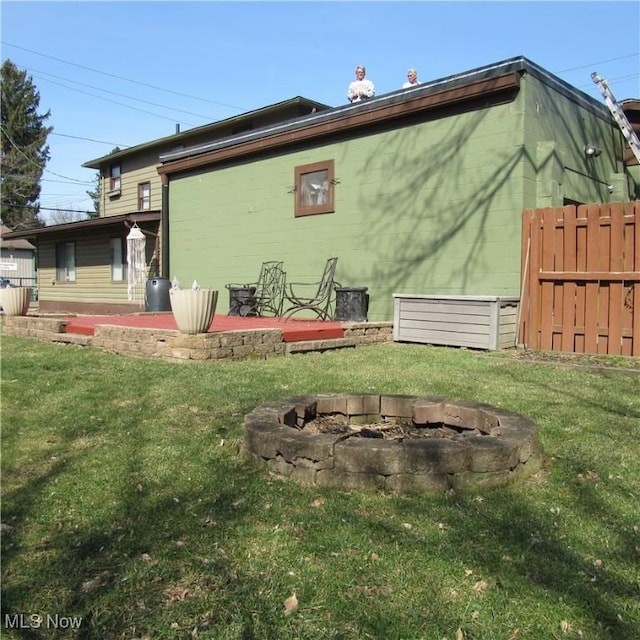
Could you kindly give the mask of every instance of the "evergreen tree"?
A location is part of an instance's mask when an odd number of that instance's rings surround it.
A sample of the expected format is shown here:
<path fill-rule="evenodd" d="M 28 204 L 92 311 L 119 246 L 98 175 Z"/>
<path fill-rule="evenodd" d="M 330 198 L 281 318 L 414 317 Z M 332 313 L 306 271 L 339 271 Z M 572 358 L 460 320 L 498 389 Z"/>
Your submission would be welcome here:
<path fill-rule="evenodd" d="M 50 115 L 50 110 L 40 116 L 37 112 L 39 107 L 40 97 L 30 77 L 25 71 L 20 71 L 12 61 L 6 59 L 1 66 L 0 144 L 0 154 L 2 169 L 0 180 L 0 202 L 3 222 L 11 229 L 44 226 L 39 217 L 40 180 L 49 156 L 49 148 L 46 142 L 52 127 L 46 127 L 44 123 Z"/>
<path fill-rule="evenodd" d="M 96 172 L 94 175 L 94 188 L 86 191 L 87 195 L 92 199 L 94 207 L 94 212 L 88 214 L 89 218 L 96 218 L 100 216 L 101 192 L 101 184 L 100 173 Z"/>

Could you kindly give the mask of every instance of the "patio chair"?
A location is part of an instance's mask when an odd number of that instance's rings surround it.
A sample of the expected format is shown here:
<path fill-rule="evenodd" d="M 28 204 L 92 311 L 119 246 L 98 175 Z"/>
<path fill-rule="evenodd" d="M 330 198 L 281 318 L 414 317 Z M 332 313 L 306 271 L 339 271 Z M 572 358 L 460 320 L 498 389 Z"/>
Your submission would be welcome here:
<path fill-rule="evenodd" d="M 264 264 L 256 287 L 255 298 L 255 308 L 258 316 L 263 316 L 268 315 L 279 316 L 282 311 L 285 290 L 286 278 L 286 272 L 284 271 L 282 262 L 273 262 Z"/>
<path fill-rule="evenodd" d="M 321 320 L 327 320 L 331 318 L 331 308 L 335 286 L 340 286 L 334 279 L 338 257 L 327 259 L 322 276 L 319 282 L 311 283 L 289 283 L 285 292 L 285 303 L 289 305 L 282 315 L 283 318 L 288 319 L 296 313 L 307 311 L 314 313 Z M 305 296 L 300 294 L 301 288 L 305 288 L 307 292 L 314 291 L 309 295 Z"/>
<path fill-rule="evenodd" d="M 277 316 L 281 310 L 285 283 L 285 274 L 282 261 L 267 261 L 262 263 L 257 282 L 240 284 L 234 283 L 224 285 L 230 292 L 230 306 L 229 315 L 252 316 L 260 316 L 266 313 L 272 313 Z"/>

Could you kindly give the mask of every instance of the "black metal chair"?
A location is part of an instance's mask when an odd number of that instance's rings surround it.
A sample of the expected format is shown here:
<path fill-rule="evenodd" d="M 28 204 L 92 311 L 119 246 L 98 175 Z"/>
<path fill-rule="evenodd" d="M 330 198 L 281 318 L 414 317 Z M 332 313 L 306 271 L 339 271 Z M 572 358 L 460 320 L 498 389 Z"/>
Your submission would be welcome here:
<path fill-rule="evenodd" d="M 282 315 L 286 320 L 298 312 L 309 311 L 313 313 L 321 320 L 327 320 L 331 318 L 332 303 L 334 298 L 334 288 L 339 285 L 334 278 L 338 257 L 327 259 L 322 276 L 319 282 L 311 283 L 289 283 L 286 288 L 285 295 L 285 301 L 289 306 Z M 312 295 L 304 296 L 299 293 L 301 288 L 306 288 L 306 292 L 313 291 Z"/>
<path fill-rule="evenodd" d="M 283 305 L 286 281 L 286 272 L 284 271 L 282 262 L 264 263 L 256 288 L 255 297 L 255 308 L 258 316 L 272 315 L 277 316 L 281 315 Z"/>
<path fill-rule="evenodd" d="M 231 283 L 224 286 L 230 291 L 230 306 L 229 315 L 252 316 L 260 316 L 270 313 L 277 316 L 281 312 L 283 301 L 286 276 L 282 261 L 268 261 L 263 263 L 257 281 L 253 283 L 245 283 L 241 284 Z"/>

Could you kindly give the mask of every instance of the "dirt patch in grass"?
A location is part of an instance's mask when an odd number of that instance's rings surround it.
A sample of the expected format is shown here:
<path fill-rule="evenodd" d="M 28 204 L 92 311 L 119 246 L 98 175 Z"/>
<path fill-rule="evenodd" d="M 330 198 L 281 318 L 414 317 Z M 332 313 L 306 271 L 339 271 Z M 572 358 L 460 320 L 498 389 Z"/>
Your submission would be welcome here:
<path fill-rule="evenodd" d="M 547 351 L 541 351 L 522 349 L 513 349 L 501 351 L 491 352 L 486 355 L 513 361 L 537 363 L 541 362 L 550 363 L 565 367 L 584 369 L 590 369 L 594 371 L 614 371 L 633 374 L 640 373 L 640 358 L 628 356 L 616 356 Z"/>

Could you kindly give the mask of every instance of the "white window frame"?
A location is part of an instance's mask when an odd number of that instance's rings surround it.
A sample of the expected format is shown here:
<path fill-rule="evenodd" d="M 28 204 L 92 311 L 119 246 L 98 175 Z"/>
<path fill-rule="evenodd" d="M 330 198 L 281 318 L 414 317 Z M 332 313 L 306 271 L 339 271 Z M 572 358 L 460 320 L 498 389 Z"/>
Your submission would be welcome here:
<path fill-rule="evenodd" d="M 75 245 L 74 241 L 56 244 L 56 282 L 76 282 L 76 266 Z"/>
<path fill-rule="evenodd" d="M 109 174 L 109 184 L 108 195 L 111 197 L 119 195 L 121 190 L 121 166 L 119 162 L 114 164 L 110 165 Z"/>
<path fill-rule="evenodd" d="M 146 211 L 150 210 L 151 206 L 151 182 L 148 181 L 138 184 L 138 211 Z"/>
<path fill-rule="evenodd" d="M 127 265 L 125 239 L 120 237 L 110 239 L 110 255 L 111 277 L 112 282 L 122 282 L 127 280 Z"/>

